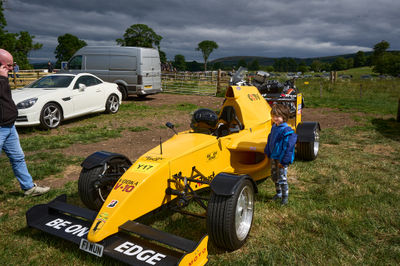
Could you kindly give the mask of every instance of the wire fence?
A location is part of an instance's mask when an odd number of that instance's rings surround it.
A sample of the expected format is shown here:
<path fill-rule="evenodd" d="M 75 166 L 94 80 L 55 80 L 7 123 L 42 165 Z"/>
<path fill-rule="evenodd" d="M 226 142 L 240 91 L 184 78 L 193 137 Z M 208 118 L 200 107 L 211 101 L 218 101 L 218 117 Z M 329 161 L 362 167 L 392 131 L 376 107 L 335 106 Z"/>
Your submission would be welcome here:
<path fill-rule="evenodd" d="M 161 76 L 162 82 L 162 88 L 165 93 L 183 94 L 206 95 L 215 96 L 221 89 L 227 87 L 229 83 L 229 76 L 227 76 L 225 72 L 216 71 L 208 72 L 163 72 Z M 12 89 L 21 88 L 44 76 L 49 74 L 47 70 L 39 69 L 34 70 L 22 70 L 16 73 L 12 72 L 9 73 L 9 82 Z"/>
<path fill-rule="evenodd" d="M 225 78 L 225 75 L 221 75 L 221 72 L 213 71 L 215 72 L 162 72 L 162 83 L 163 91 L 167 93 L 184 94 L 206 95 L 210 95 L 215 96 L 218 92 L 220 88 L 224 86 L 224 83 L 228 84 L 229 78 Z"/>

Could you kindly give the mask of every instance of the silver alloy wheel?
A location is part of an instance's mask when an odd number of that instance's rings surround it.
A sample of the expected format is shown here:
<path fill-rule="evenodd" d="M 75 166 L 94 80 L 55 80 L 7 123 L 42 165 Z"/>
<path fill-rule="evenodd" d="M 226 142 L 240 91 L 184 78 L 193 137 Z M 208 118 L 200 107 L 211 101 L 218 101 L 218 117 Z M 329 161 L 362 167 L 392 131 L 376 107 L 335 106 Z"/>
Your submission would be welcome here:
<path fill-rule="evenodd" d="M 43 120 L 47 127 L 51 128 L 55 128 L 56 127 L 60 124 L 61 118 L 61 113 L 59 109 L 56 105 L 52 104 L 50 104 L 44 109 L 43 114 Z"/>
<path fill-rule="evenodd" d="M 119 109 L 119 100 L 117 96 L 115 95 L 111 95 L 108 99 L 109 109 L 111 113 L 116 113 Z"/>
<path fill-rule="evenodd" d="M 314 132 L 314 156 L 316 157 L 318 153 L 319 149 L 319 144 L 320 138 L 319 131 L 317 128 Z"/>
<path fill-rule="evenodd" d="M 107 188 L 104 192 L 100 186 L 97 190 L 98 190 L 99 195 L 102 202 L 104 202 L 108 195 L 110 191 L 107 190 Z M 104 165 L 103 171 L 100 175 L 100 177 L 103 177 L 108 169 L 108 165 L 106 162 Z"/>
<path fill-rule="evenodd" d="M 114 185 L 114 184 L 110 187 L 98 187 L 97 190 L 100 198 L 102 202 L 106 202 L 105 201 L 108 196 Z M 103 169 L 102 173 L 98 176 L 101 178 L 104 177 L 111 166 L 107 163 L 105 163 Z M 124 172 L 129 168 L 124 167 L 123 166 Z"/>
<path fill-rule="evenodd" d="M 250 230 L 252 222 L 253 214 L 254 199 L 251 188 L 249 186 L 245 186 L 240 193 L 237 202 L 235 214 L 235 225 L 237 238 L 241 241 L 246 238 Z"/>

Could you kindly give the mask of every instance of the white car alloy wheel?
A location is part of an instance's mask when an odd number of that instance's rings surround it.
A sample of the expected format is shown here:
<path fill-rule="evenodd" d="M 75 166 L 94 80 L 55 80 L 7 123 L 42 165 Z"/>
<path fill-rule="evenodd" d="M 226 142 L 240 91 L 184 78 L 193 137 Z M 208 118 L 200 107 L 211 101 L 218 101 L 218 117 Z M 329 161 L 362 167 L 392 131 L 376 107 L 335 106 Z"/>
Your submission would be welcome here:
<path fill-rule="evenodd" d="M 46 129 L 52 129 L 58 127 L 61 121 L 61 111 L 59 106 L 53 103 L 48 103 L 43 107 L 40 118 L 41 125 Z"/>
<path fill-rule="evenodd" d="M 109 96 L 106 103 L 106 112 L 109 113 L 117 113 L 119 109 L 120 104 L 119 103 L 119 99 L 117 95 L 113 94 Z"/>

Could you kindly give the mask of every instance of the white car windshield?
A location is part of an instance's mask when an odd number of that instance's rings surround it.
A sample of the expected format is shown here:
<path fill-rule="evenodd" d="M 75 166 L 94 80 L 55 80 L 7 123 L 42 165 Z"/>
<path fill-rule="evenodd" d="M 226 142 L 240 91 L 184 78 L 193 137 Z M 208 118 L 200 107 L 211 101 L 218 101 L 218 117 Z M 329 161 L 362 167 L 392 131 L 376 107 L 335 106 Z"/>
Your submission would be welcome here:
<path fill-rule="evenodd" d="M 29 88 L 64 88 L 69 86 L 74 78 L 74 76 L 70 76 L 53 75 L 49 76 L 45 76 L 41 78 L 27 86 Z"/>

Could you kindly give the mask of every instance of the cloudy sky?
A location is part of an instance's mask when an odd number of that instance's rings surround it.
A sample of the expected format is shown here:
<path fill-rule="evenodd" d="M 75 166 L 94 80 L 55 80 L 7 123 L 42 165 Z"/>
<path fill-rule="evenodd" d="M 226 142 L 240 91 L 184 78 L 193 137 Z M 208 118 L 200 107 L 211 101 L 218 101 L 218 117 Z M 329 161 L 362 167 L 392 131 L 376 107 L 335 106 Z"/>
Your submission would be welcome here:
<path fill-rule="evenodd" d="M 167 55 L 167 59 L 173 59 L 176 54 L 183 54 L 188 62 L 192 60 L 202 61 L 201 53 L 195 50 L 198 43 L 204 40 L 213 40 L 219 45 L 218 49 L 210 55 L 210 60 L 227 56 L 299 57 L 303 58 L 336 55 L 370 50 L 374 45 L 382 40 L 389 41 L 392 50 L 400 50 L 400 0 L 145 0 L 141 1 L 131 0 L 52 0 L 48 1 L 38 0 L 3 0 L 4 13 L 8 24 L 6 28 L 9 32 L 27 31 L 35 37 L 34 41 L 44 44 L 43 48 L 30 54 L 31 59 L 54 60 L 54 50 L 58 44 L 57 37 L 69 33 L 74 35 L 92 45 L 116 45 L 115 39 L 122 37 L 126 29 L 134 24 L 146 24 L 162 37 L 161 48 Z"/>

